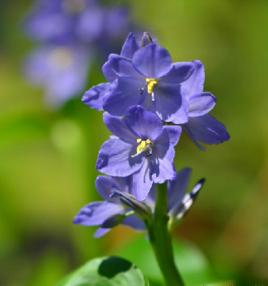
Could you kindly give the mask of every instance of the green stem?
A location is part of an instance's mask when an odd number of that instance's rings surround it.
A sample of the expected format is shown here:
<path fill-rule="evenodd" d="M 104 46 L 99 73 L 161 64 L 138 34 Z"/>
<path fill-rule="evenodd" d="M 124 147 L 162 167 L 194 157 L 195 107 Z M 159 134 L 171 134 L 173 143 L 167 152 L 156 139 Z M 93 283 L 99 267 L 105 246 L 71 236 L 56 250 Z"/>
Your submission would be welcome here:
<path fill-rule="evenodd" d="M 150 242 L 153 248 L 158 264 L 163 275 L 167 286 L 181 286 L 185 285 L 175 263 L 174 258 L 171 238 L 168 229 L 167 203 L 167 198 L 166 189 L 162 188 L 158 188 L 157 193 L 156 205 L 155 212 L 153 217 L 153 221 L 148 226 L 149 236 Z"/>

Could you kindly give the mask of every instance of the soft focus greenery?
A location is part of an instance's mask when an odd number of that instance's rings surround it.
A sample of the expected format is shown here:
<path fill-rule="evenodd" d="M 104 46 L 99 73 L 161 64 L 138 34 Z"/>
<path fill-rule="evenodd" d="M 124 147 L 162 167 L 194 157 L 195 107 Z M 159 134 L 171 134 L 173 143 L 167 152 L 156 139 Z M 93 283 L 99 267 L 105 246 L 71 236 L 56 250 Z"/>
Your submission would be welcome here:
<path fill-rule="evenodd" d="M 174 59 L 180 61 L 199 59 L 206 65 L 206 88 L 217 96 L 218 103 L 213 114 L 226 125 L 231 135 L 231 141 L 219 146 L 208 146 L 206 152 L 201 152 L 184 135 L 177 149 L 176 164 L 178 168 L 185 166 L 193 167 L 193 182 L 200 177 L 207 177 L 207 182 L 194 207 L 177 230 L 175 237 L 192 242 L 205 256 L 217 281 L 234 280 L 240 281 L 241 285 L 253 285 L 253 281 L 263 286 L 268 280 L 268 210 L 267 206 L 268 192 L 268 126 L 267 121 L 268 99 L 266 82 L 268 77 L 268 2 L 264 0 L 204 0 L 134 1 L 128 0 L 136 21 L 157 36 L 161 44 L 169 49 Z M 95 165 L 98 149 L 108 135 L 102 120 L 101 114 L 87 108 L 77 98 L 58 110 L 45 105 L 42 90 L 27 83 L 23 74 L 23 60 L 33 46 L 22 30 L 22 20 L 31 5 L 31 1 L 1 1 L 0 6 L 0 188 L 0 285 L 11 286 L 23 285 L 36 286 L 52 286 L 65 275 L 94 257 L 113 253 L 132 258 L 125 245 L 138 235 L 125 228 L 118 228 L 102 239 L 96 240 L 92 237 L 93 229 L 72 225 L 72 218 L 82 206 L 97 197 L 94 185 L 96 174 Z M 102 63 L 95 63 L 90 76 L 90 85 L 103 81 L 99 68 Z M 213 282 L 197 272 L 192 273 L 194 283 Z M 201 263 L 197 257 L 187 261 L 195 269 Z M 181 268 L 186 267 L 181 259 Z M 142 247 L 135 252 L 143 252 Z"/>
<path fill-rule="evenodd" d="M 176 263 L 184 280 L 187 285 L 197 285 L 201 282 L 205 283 L 210 282 L 217 280 L 217 278 L 207 260 L 197 248 L 190 243 L 181 241 L 176 241 L 174 244 L 174 252 Z M 149 279 L 150 279 L 151 283 L 159 283 L 155 285 L 163 285 L 163 278 L 159 268 L 155 259 L 153 251 L 149 242 L 143 235 L 140 235 L 139 238 L 133 240 L 126 243 L 118 249 L 116 248 L 112 251 L 123 256 L 137 265 Z"/>

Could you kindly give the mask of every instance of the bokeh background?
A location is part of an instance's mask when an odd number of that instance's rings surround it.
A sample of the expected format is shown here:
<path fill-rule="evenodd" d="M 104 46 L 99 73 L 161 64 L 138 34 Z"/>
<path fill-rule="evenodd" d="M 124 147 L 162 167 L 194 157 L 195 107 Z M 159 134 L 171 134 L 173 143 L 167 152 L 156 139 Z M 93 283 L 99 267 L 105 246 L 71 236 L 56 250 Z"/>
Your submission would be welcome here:
<path fill-rule="evenodd" d="M 184 135 L 177 149 L 176 164 L 178 168 L 189 166 L 193 168 L 192 183 L 201 177 L 207 177 L 207 182 L 194 207 L 175 233 L 177 241 L 190 241 L 202 254 L 212 269 L 214 277 L 220 281 L 240 279 L 243 286 L 252 281 L 265 284 L 268 280 L 268 82 L 268 2 L 264 0 L 199 0 L 133 1 L 127 2 L 137 23 L 153 33 L 170 52 L 175 61 L 202 60 L 206 68 L 206 90 L 213 92 L 217 97 L 217 105 L 213 114 L 226 125 L 231 136 L 230 142 L 217 146 L 208 146 L 205 152 L 200 151 Z M 32 4 L 31 0 L 1 1 L 0 6 L 0 285 L 11 286 L 19 285 L 40 286 L 53 285 L 69 272 L 93 257 L 110 253 L 124 254 L 122 247 L 144 236 L 120 227 L 100 240 L 92 238 L 93 229 L 73 225 L 72 220 L 77 211 L 89 201 L 97 198 L 94 182 L 96 176 L 95 163 L 99 147 L 108 136 L 100 113 L 81 104 L 79 97 L 68 102 L 60 108 L 54 109 L 44 104 L 43 89 L 32 86 L 27 82 L 23 73 L 23 61 L 34 45 L 22 31 L 22 21 Z M 90 74 L 88 87 L 103 80 L 99 68 L 102 63 L 96 63 Z M 143 250 L 136 245 L 132 247 L 140 254 Z M 193 257 L 190 264 L 195 262 Z"/>

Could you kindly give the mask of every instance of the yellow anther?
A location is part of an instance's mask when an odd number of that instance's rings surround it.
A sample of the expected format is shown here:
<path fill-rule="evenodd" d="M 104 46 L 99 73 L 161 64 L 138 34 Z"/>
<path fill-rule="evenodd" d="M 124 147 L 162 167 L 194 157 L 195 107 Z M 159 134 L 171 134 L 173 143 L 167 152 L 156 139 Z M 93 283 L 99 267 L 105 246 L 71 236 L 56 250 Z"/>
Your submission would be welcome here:
<path fill-rule="evenodd" d="M 138 155 L 143 152 L 145 151 L 152 146 L 152 141 L 150 139 L 142 140 L 141 138 L 137 138 L 137 140 L 136 140 L 138 144 L 137 148 L 136 149 L 136 154 L 134 156 Z"/>
<path fill-rule="evenodd" d="M 156 79 L 152 78 L 147 78 L 145 79 L 147 86 L 147 90 L 148 94 L 151 94 L 149 95 L 153 94 L 155 86 L 159 83 L 158 82 Z"/>

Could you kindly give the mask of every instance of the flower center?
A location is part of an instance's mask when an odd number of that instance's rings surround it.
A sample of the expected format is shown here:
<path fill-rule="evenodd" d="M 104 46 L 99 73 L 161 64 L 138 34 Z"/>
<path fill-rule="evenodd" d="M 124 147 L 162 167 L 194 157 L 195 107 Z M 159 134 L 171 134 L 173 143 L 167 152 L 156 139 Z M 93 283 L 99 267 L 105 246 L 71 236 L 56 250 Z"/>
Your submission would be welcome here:
<path fill-rule="evenodd" d="M 70 13 L 78 13 L 83 11 L 86 7 L 86 1 L 84 0 L 64 0 L 63 3 L 63 7 L 65 10 L 66 11 Z"/>
<path fill-rule="evenodd" d="M 136 140 L 138 144 L 136 148 L 136 154 L 132 155 L 132 157 L 134 157 L 144 152 L 148 152 L 148 155 L 151 155 L 152 151 L 152 147 L 153 143 L 150 139 L 142 140 L 141 138 L 137 138 L 137 140 Z"/>
<path fill-rule="evenodd" d="M 72 65 L 73 61 L 72 55 L 70 50 L 67 48 L 56 48 L 56 49 L 52 51 L 49 57 L 49 59 L 51 62 L 51 63 L 55 65 L 58 69 L 63 70 L 67 69 Z"/>
<path fill-rule="evenodd" d="M 145 80 L 147 85 L 147 89 L 148 95 L 149 93 L 152 97 L 153 102 L 154 100 L 154 90 L 155 86 L 159 83 L 158 82 L 156 79 L 152 78 L 146 78 Z"/>

